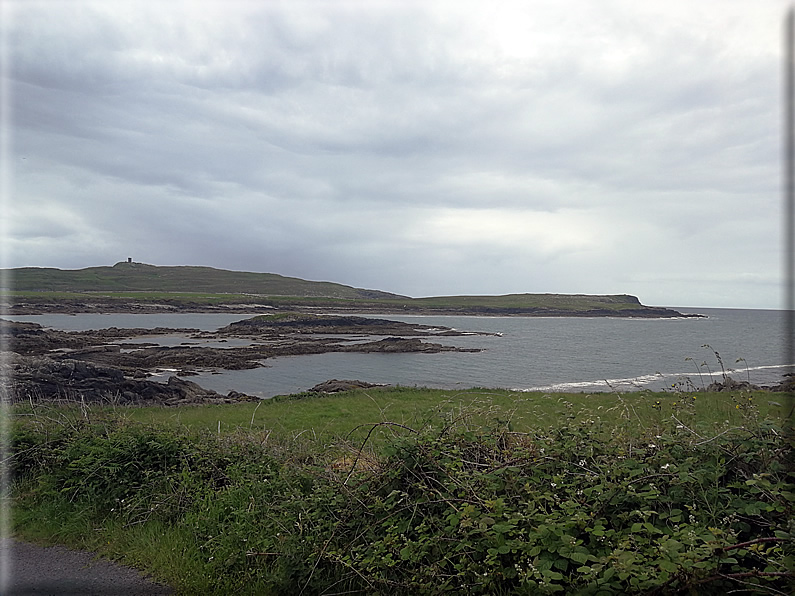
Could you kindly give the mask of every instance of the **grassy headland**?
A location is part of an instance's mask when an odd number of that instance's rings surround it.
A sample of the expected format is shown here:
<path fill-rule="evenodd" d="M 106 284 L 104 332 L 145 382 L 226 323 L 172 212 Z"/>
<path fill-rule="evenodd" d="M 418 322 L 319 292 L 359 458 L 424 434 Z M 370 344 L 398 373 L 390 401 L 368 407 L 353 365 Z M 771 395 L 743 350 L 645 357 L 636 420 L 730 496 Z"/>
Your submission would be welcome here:
<path fill-rule="evenodd" d="M 137 292 L 158 293 L 184 292 L 200 294 L 249 294 L 356 299 L 399 297 L 385 292 L 366 290 L 329 282 L 315 282 L 269 273 L 259 273 L 223 270 L 209 267 L 189 266 L 164 267 L 134 262 L 120 262 L 111 267 L 93 267 L 75 270 L 29 267 L 8 270 L 14 289 L 19 291 L 72 292 L 93 292 L 102 293 Z"/>
<path fill-rule="evenodd" d="M 316 282 L 266 273 L 228 271 L 205 267 L 160 267 L 138 263 L 121 262 L 111 267 L 95 267 L 77 270 L 64 270 L 48 268 L 22 268 L 7 270 L 12 286 L 4 292 L 12 304 L 12 312 L 52 311 L 73 312 L 164 310 L 223 310 L 294 309 L 351 311 L 381 313 L 470 314 L 487 315 L 668 317 L 682 315 L 669 309 L 645 306 L 634 296 L 615 295 L 514 294 L 499 296 L 448 296 L 415 298 L 328 282 Z"/>

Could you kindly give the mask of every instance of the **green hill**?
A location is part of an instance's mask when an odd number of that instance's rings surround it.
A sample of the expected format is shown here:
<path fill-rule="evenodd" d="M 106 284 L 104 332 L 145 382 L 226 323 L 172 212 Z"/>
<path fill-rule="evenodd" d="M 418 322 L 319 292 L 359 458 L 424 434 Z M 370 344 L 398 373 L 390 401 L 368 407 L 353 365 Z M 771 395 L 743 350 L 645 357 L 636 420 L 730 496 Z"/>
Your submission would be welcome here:
<path fill-rule="evenodd" d="M 372 290 L 361 289 L 330 282 L 316 282 L 273 274 L 222 270 L 209 267 L 189 266 L 164 267 L 132 262 L 121 262 L 111 267 L 93 267 L 75 270 L 30 267 L 10 269 L 13 288 L 15 292 L 35 292 L 39 291 L 56 292 L 187 292 L 225 294 L 252 294 L 272 296 L 314 297 L 353 299 L 405 298 L 399 295 Z"/>
<path fill-rule="evenodd" d="M 195 266 L 164 267 L 132 262 L 121 262 L 111 267 L 93 267 L 74 270 L 28 267 L 7 270 L 12 288 L 5 288 L 16 312 L 26 308 L 81 312 L 101 307 L 108 311 L 140 309 L 144 305 L 153 308 L 158 305 L 195 311 L 234 306 L 253 305 L 270 308 L 309 310 L 339 309 L 385 313 L 466 314 L 489 315 L 662 317 L 683 316 L 671 309 L 643 306 L 635 296 L 627 295 L 541 294 L 513 294 L 497 296 L 447 296 L 415 298 L 380 291 L 357 288 L 330 282 L 316 282 L 269 273 L 242 272 Z"/>

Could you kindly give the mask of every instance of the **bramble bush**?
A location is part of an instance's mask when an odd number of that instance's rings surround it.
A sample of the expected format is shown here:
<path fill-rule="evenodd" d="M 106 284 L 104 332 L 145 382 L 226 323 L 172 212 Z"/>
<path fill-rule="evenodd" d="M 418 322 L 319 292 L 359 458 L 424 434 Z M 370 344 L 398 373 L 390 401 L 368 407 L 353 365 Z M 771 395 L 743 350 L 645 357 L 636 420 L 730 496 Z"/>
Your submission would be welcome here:
<path fill-rule="evenodd" d="M 111 519 L 114 528 L 153 523 L 187 533 L 193 538 L 182 555 L 202 561 L 203 587 L 175 572 L 170 582 L 187 593 L 312 594 L 356 593 L 425 594 L 717 594 L 734 591 L 764 594 L 792 594 L 795 562 L 794 488 L 789 447 L 778 425 L 765 420 L 710 432 L 692 425 L 680 415 L 637 434 L 594 418 L 566 418 L 554 427 L 527 433 L 512 432 L 507 421 L 496 420 L 490 427 L 442 420 L 418 430 L 386 423 L 373 425 L 373 430 L 391 429 L 391 439 L 375 452 L 366 444 L 322 449 L 307 443 L 275 444 L 249 432 L 222 437 L 116 420 L 78 420 L 55 424 L 36 418 L 17 419 L 12 434 L 17 505 L 28 510 L 59 503 L 60 511 L 87 511 L 96 526 Z"/>
<path fill-rule="evenodd" d="M 787 482 L 783 448 L 772 428 L 748 436 L 724 436 L 696 445 L 685 429 L 674 429 L 631 446 L 599 439 L 599 427 L 589 422 L 565 425 L 545 435 L 428 436 L 399 445 L 377 478 L 364 478 L 348 499 L 349 521 L 337 534 L 326 554 L 349 567 L 377 591 L 419 592 L 624 594 L 629 593 L 671 593 L 698 587 L 698 593 L 716 593 L 740 586 L 774 594 L 792 580 L 792 485 Z"/>

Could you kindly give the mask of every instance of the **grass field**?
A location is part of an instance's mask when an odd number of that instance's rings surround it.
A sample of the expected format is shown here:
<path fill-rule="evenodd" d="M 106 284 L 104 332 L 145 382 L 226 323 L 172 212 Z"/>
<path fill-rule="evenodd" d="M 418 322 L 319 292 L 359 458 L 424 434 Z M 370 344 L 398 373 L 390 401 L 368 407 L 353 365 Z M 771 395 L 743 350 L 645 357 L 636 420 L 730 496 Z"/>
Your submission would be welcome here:
<path fill-rule="evenodd" d="M 269 431 L 284 439 L 306 434 L 326 444 L 345 437 L 362 436 L 374 423 L 391 422 L 418 429 L 430 424 L 438 424 L 463 416 L 470 423 L 489 426 L 510 424 L 511 431 L 522 432 L 553 426 L 566 419 L 581 420 L 597 416 L 605 423 L 620 426 L 627 431 L 640 434 L 675 417 L 699 427 L 717 428 L 742 425 L 748 415 L 777 418 L 783 405 L 778 395 L 767 392 L 726 393 L 722 392 L 656 393 L 651 392 L 609 393 L 531 393 L 494 389 L 473 389 L 462 391 L 400 387 L 357 390 L 331 395 L 302 394 L 233 405 L 202 406 L 173 409 L 158 407 L 135 408 L 123 411 L 132 421 L 147 423 L 164 423 L 196 430 L 207 430 L 225 433 L 252 429 Z"/>

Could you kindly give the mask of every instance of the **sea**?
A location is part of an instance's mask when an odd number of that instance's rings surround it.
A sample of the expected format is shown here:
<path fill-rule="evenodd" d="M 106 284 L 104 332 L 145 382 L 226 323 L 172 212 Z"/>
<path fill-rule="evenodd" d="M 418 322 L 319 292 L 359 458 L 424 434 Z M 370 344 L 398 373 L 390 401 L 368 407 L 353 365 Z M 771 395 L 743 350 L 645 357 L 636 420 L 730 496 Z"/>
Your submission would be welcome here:
<path fill-rule="evenodd" d="M 264 398 L 301 392 L 329 379 L 353 379 L 390 385 L 432 387 L 452 390 L 475 387 L 552 392 L 590 392 L 681 389 L 688 390 L 702 389 L 725 376 L 759 385 L 778 384 L 795 363 L 789 362 L 784 352 L 784 311 L 772 310 L 728 309 L 671 307 L 684 314 L 702 314 L 706 317 L 656 319 L 632 318 L 361 315 L 461 330 L 494 334 L 435 337 L 428 341 L 481 350 L 476 352 L 370 354 L 340 353 L 281 357 L 264 360 L 261 368 L 239 371 L 204 371 L 189 379 L 224 395 L 232 390 Z M 75 330 L 110 328 L 192 328 L 211 331 L 252 314 L 58 314 L 6 316 L 10 319 L 35 322 L 54 329 Z M 154 336 L 146 340 L 165 345 L 208 345 L 187 335 Z M 164 381 L 175 371 L 162 369 L 151 379 Z"/>

